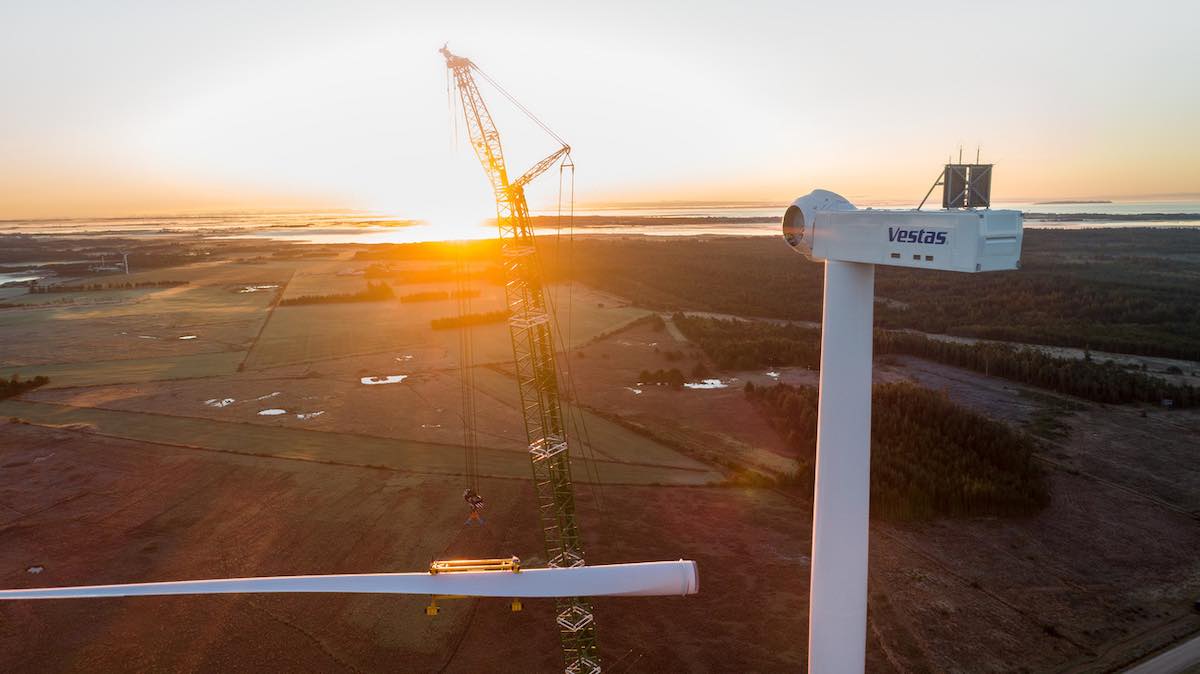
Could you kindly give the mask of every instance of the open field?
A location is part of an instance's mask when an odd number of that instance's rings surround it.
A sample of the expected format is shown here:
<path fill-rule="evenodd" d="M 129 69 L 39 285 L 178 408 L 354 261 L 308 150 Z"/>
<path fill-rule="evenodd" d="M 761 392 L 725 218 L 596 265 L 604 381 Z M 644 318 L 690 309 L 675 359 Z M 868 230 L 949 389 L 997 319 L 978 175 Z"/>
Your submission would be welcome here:
<path fill-rule="evenodd" d="M 186 287 L 103 292 L 104 302 L 0 310 L 0 374 L 49 375 L 50 385 L 0 402 L 0 578 L 5 587 L 274 574 L 419 570 L 435 557 L 517 554 L 535 566 L 541 555 L 507 330 L 502 323 L 473 329 L 481 491 L 488 501 L 486 528 L 464 529 L 459 332 L 430 330 L 429 321 L 457 313 L 454 300 L 402 304 L 399 300 L 273 307 L 278 296 L 358 292 L 367 283 L 350 249 L 327 248 L 302 257 L 222 255 L 133 274 L 135 280 L 188 280 Z M 1200 593 L 1199 412 L 1093 404 L 908 356 L 879 361 L 876 381 L 914 380 L 977 412 L 1034 433 L 1051 488 L 1050 505 L 1033 516 L 871 524 L 869 671 L 1101 671 L 1114 669 L 1200 629 L 1190 604 Z M 569 408 L 591 436 L 591 453 L 573 444 L 583 532 L 591 562 L 692 558 L 700 563 L 702 595 L 686 599 L 597 601 L 604 657 L 615 671 L 793 671 L 805 665 L 810 496 L 785 485 L 796 464 L 791 450 L 741 390 L 744 383 L 816 385 L 816 373 L 799 367 L 722 372 L 670 322 L 638 321 L 651 313 L 616 296 L 576 284 L 554 286 L 559 322 L 571 346 L 558 360 L 572 380 Z M 247 596 L 0 604 L 0 669 L 10 671 L 287 669 L 297 671 L 494 671 L 500 661 L 526 672 L 556 667 L 558 650 L 549 603 L 533 602 L 514 616 L 501 601 L 451 601 L 435 620 L 424 617 L 421 598 Z M 724 388 L 674 389 L 641 381 L 641 373 L 675 368 L 690 382 L 717 377 Z M 501 287 L 479 282 L 472 312 L 502 308 Z M 452 290 L 454 283 L 394 283 L 396 294 Z M 399 375 L 401 383 L 370 386 L 361 379 Z M 430 260 L 392 262 L 424 270 Z"/>
<path fill-rule="evenodd" d="M 151 358 L 135 358 L 111 360 L 85 361 L 7 368 L 0 369 L 0 376 L 44 374 L 52 379 L 49 388 L 102 385 L 115 383 L 156 381 L 230 375 L 235 372 L 243 357 L 242 352 L 214 352 Z"/>
<path fill-rule="evenodd" d="M 431 320 L 457 315 L 455 300 L 408 303 L 394 301 L 278 307 L 247 360 L 245 367 L 258 370 L 302 363 L 313 363 L 347 356 L 389 352 L 408 352 L 419 349 L 440 349 L 447 355 L 435 366 L 456 368 L 458 364 L 451 354 L 457 354 L 458 334 L 453 330 L 430 331 Z M 569 291 L 573 298 L 571 317 L 571 346 L 578 345 L 648 313 L 609 295 L 578 287 L 557 286 L 552 293 L 564 302 Z M 473 327 L 476 363 L 507 362 L 512 356 L 507 327 L 503 322 Z M 490 312 L 504 309 L 503 288 L 479 283 L 474 286 L 482 295 L 471 301 L 471 312 Z M 408 284 L 397 286 L 399 293 L 454 290 L 454 283 Z M 561 318 L 566 331 L 566 315 Z M 364 282 L 360 279 L 356 288 L 361 288 Z"/>
<path fill-rule="evenodd" d="M 123 433 L 133 433 L 145 418 L 149 426 L 186 421 L 203 427 L 206 419 L 217 423 L 236 437 L 241 426 L 297 431 L 309 436 L 333 433 L 457 447 L 462 443 L 460 381 L 456 371 L 428 370 L 419 365 L 420 352 L 410 360 L 398 363 L 393 355 L 344 359 L 323 364 L 322 369 L 339 369 L 347 374 L 243 372 L 192 380 L 40 390 L 26 399 L 54 405 L 12 411 L 16 416 L 61 414 L 120 413 L 112 417 L 133 420 L 119 425 Z M 690 485 L 721 481 L 722 475 L 707 465 L 593 411 L 569 409 L 582 416 L 596 459 L 686 469 L 679 479 Z M 525 439 L 516 397 L 516 383 L 502 371 L 480 366 L 476 374 L 476 413 L 481 446 L 515 453 L 525 459 Z M 362 385 L 359 375 L 413 372 L 403 383 L 381 386 Z M 447 460 L 455 471 L 462 471 L 462 452 L 456 449 Z M 282 414 L 263 416 L 261 410 L 287 410 Z M 125 435 L 159 440 L 164 436 Z M 25 401 L 9 401 L 12 406 L 25 405 Z M 519 476 L 527 476 L 527 464 Z"/>
<path fill-rule="evenodd" d="M 379 467 L 405 472 L 450 475 L 461 475 L 463 471 L 463 452 L 460 446 L 397 440 L 366 435 L 311 431 L 233 422 L 226 422 L 19 401 L 0 401 L 0 415 L 19 418 L 41 425 L 81 427 L 102 435 L 205 450 L 366 467 Z M 586 467 L 580 457 L 572 461 L 580 482 L 590 481 L 588 467 L 597 473 L 601 482 L 608 484 L 643 484 L 672 483 L 690 485 L 705 484 L 719 479 L 719 475 L 703 467 L 681 467 L 598 460 Z M 527 452 L 483 447 L 479 449 L 479 474 L 491 477 L 526 479 L 530 471 Z"/>
<path fill-rule="evenodd" d="M 872 531 L 872 632 L 891 663 L 903 671 L 1007 671 L 1024 667 L 1034 671 L 1113 669 L 1200 628 L 1190 603 L 1200 595 L 1200 562 L 1194 552 L 1200 544 L 1200 471 L 1194 457 L 1200 448 L 1200 413 L 1141 406 L 1101 405 L 1039 391 L 1001 379 L 911 357 L 898 357 L 876 367 L 877 382 L 910 380 L 946 393 L 959 404 L 1034 433 L 1042 442 L 1038 458 L 1049 474 L 1052 499 L 1045 511 L 1031 517 L 960 519 L 908 524 L 874 523 Z M 731 388 L 693 391 L 644 386 L 640 395 L 627 389 L 639 370 L 675 366 L 687 371 L 699 357 L 675 336 L 668 321 L 661 332 L 642 325 L 583 349 L 586 358 L 572 361 L 577 375 L 592 383 L 589 401 L 608 410 L 634 416 L 659 432 L 682 420 L 696 438 L 705 428 L 750 440 L 760 419 L 742 409 L 741 383 L 816 385 L 818 373 L 800 368 L 780 368 L 775 378 L 760 371 L 718 373 Z M 752 465 L 754 454 L 727 452 Z M 680 351 L 684 357 L 668 361 L 665 352 Z M 719 400 L 721 414 L 703 405 Z M 760 451 L 775 445 L 761 441 Z"/>
<path fill-rule="evenodd" d="M 716 465 L 734 463 L 775 474 L 786 474 L 795 470 L 796 466 L 783 442 L 769 425 L 744 398 L 741 387 L 748 376 L 741 373 L 723 389 L 677 391 L 638 381 L 640 371 L 676 367 L 688 374 L 702 359 L 701 353 L 666 330 L 659 331 L 644 323 L 583 348 L 565 364 L 585 386 L 580 393 L 581 404 L 602 411 L 604 415 L 633 427 Z"/>
<path fill-rule="evenodd" d="M 189 286 L 149 290 L 142 289 L 122 291 L 127 296 L 116 302 L 105 304 L 61 305 L 52 304 L 36 308 L 0 310 L 0 329 L 11 346 L 5 350 L 3 366 L 8 368 L 69 362 L 145 358 L 151 356 L 184 356 L 202 352 L 243 351 L 249 347 L 271 301 L 271 293 L 238 293 L 236 287 Z M 194 334 L 192 339 L 179 339 Z"/>
<path fill-rule="evenodd" d="M 487 529 L 460 531 L 457 479 L 408 470 L 406 466 L 371 468 L 210 452 L 36 426 L 8 425 L 0 435 L 0 457 L 11 480 L 0 491 L 7 586 L 238 575 L 414 569 L 443 552 L 466 555 L 515 552 L 536 564 L 537 536 L 520 522 L 532 511 L 530 488 L 521 480 L 485 480 L 491 513 Z M 1128 640 L 1146 650 L 1193 629 L 1188 605 L 1200 579 L 1193 551 L 1200 541 L 1195 519 L 1118 483 L 1052 467 L 1055 499 L 1046 511 L 1031 518 L 872 525 L 871 671 L 1059 669 L 1110 657 L 1108 645 Z M 525 614 L 510 616 L 502 602 L 454 602 L 430 625 L 418 599 L 347 597 L 243 597 L 4 605 L 4 625 L 37 625 L 15 632 L 0 628 L 6 670 L 25 671 L 34 663 L 103 670 L 122 657 L 150 668 L 217 668 L 237 657 L 242 663 L 277 663 L 285 644 L 293 669 L 372 669 L 395 657 L 414 670 L 474 671 L 499 654 L 525 668 L 552 668 L 556 650 L 545 607 L 531 601 Z M 763 489 L 621 487 L 581 490 L 585 530 L 594 562 L 688 556 L 701 562 L 702 595 L 686 600 L 610 600 L 598 602 L 608 658 L 629 657 L 657 669 L 718 664 L 744 670 L 792 669 L 803 664 L 804 605 L 809 516 L 806 502 Z M 671 652 L 646 647 L 664 634 L 673 635 Z M 46 636 L 66 630 L 75 635 L 66 644 Z M 520 641 L 502 637 L 516 624 L 525 636 Z M 82 632 L 65 629 L 79 619 L 94 627 Z M 311 444 L 294 458 L 319 458 Z M 203 625 L 203 640 L 180 643 Z M 33 564 L 46 569 L 35 577 L 22 571 Z M 258 436 L 263 445 L 287 438 Z M 64 414 L 58 422 L 88 420 Z"/>
<path fill-rule="evenodd" d="M 363 264 L 335 256 L 249 262 L 225 259 L 130 274 L 102 277 L 96 282 L 133 283 L 172 280 L 188 281 L 186 286 L 12 296 L 6 301 L 33 307 L 0 309 L 0 335 L 7 345 L 0 357 L 0 376 L 35 374 L 34 370 L 52 373 L 52 387 L 139 382 L 165 378 L 227 374 L 229 361 L 253 369 L 312 363 L 355 355 L 432 349 L 456 354 L 457 332 L 428 330 L 430 321 L 457 313 L 454 300 L 405 304 L 396 301 L 270 308 L 279 292 L 290 296 L 360 290 L 365 284 L 363 277 L 338 273 L 361 271 Z M 563 326 L 576 346 L 648 313 L 617 298 L 579 286 L 560 285 L 552 293 L 564 309 Z M 476 363 L 500 362 L 512 358 L 504 324 L 476 327 Z M 484 294 L 471 302 L 475 311 L 492 311 L 504 307 L 501 287 L 478 282 L 473 286 Z M 453 282 L 397 285 L 400 293 L 453 289 Z M 174 368 L 158 358 L 196 363 L 195 367 Z M 448 358 L 428 366 L 457 367 L 458 363 Z M 219 352 L 237 356 L 196 358 Z"/>
<path fill-rule="evenodd" d="M 1025 388 L 942 365 L 907 359 L 885 376 L 909 376 L 927 386 L 941 388 L 969 407 L 988 410 L 1021 425 L 1032 426 L 1044 415 L 1053 415 L 1062 426 L 1061 435 L 1044 441 L 1039 458 L 1050 473 L 1051 505 L 1033 518 L 941 521 L 924 524 L 876 524 L 875 534 L 894 544 L 874 547 L 907 562 L 920 558 L 934 564 L 915 572 L 903 568 L 871 575 L 892 589 L 887 601 L 930 656 L 932 670 L 955 669 L 967 643 L 973 652 L 999 653 L 1021 644 L 1011 660 L 1035 671 L 1108 671 L 1200 628 L 1200 618 L 1190 608 L 1200 593 L 1200 562 L 1194 552 L 1200 544 L 1200 515 L 1194 495 L 1200 491 L 1200 473 L 1194 469 L 1200 431 L 1200 413 L 1149 410 L 1144 418 L 1139 410 L 1071 401 L 1068 408 L 1047 394 L 1029 395 Z M 1013 619 L 1053 636 L 1046 651 L 1024 649 L 1018 626 L 983 630 Z"/>
<path fill-rule="evenodd" d="M 5 586 L 191 577 L 420 569 L 438 554 L 495 555 L 517 552 L 530 564 L 538 563 L 531 488 L 521 481 L 485 481 L 491 519 L 485 529 L 462 529 L 457 480 L 377 470 L 191 451 L 22 425 L 0 433 L 0 450 L 9 472 L 21 477 L 0 491 L 0 530 L 8 544 L 0 552 Z M 423 599 L 335 595 L 313 598 L 261 596 L 0 605 L 0 661 L 7 671 L 125 668 L 203 670 L 264 667 L 306 671 L 404 669 L 411 671 L 478 671 L 499 658 L 526 672 L 552 669 L 558 658 L 551 603 L 531 600 L 522 614 L 510 614 L 503 601 L 451 601 L 435 620 L 423 616 Z M 760 671 L 783 661 L 799 667 L 804 653 L 793 627 L 774 618 L 781 612 L 803 614 L 804 576 L 792 569 L 804 561 L 807 542 L 797 531 L 788 501 L 767 492 L 711 489 L 664 494 L 661 490 L 610 486 L 603 490 L 604 511 L 598 511 L 585 488 L 582 512 L 595 562 L 696 556 L 711 586 L 701 600 L 615 599 L 597 605 L 607 620 L 606 651 L 651 666 L 722 662 Z M 741 528 L 747 519 L 762 536 L 747 550 L 742 543 L 711 541 L 710 527 Z M 747 554 L 771 555 L 768 577 L 779 582 L 767 595 L 763 568 L 743 565 Z M 679 650 L 663 651 L 653 634 L 671 634 Z M 684 629 L 705 620 L 715 629 Z M 33 564 L 45 569 L 35 577 L 24 570 Z"/>

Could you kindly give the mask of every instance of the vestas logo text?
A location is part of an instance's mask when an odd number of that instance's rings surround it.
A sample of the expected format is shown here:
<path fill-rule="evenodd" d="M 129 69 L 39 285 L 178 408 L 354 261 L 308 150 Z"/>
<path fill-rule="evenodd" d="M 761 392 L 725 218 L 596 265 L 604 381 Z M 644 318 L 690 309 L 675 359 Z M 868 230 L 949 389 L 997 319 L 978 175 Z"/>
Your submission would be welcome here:
<path fill-rule="evenodd" d="M 906 243 L 916 243 L 942 245 L 947 243 L 947 232 L 941 231 L 923 230 L 925 229 L 916 230 L 888 227 L 889 242 Z"/>

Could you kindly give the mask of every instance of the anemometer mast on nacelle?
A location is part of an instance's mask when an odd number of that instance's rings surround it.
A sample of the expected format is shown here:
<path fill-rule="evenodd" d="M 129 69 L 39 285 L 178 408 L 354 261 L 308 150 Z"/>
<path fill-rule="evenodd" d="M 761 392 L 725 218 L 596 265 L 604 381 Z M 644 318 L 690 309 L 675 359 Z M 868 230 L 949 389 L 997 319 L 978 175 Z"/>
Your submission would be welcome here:
<path fill-rule="evenodd" d="M 944 211 L 856 209 L 846 198 L 822 189 L 796 199 L 783 216 L 783 236 L 790 246 L 813 261 L 825 261 L 815 488 L 812 540 L 808 670 L 815 674 L 862 672 L 865 664 L 870 466 L 874 269 L 879 265 L 935 270 L 971 272 L 1018 269 L 1022 239 L 1022 215 L 1017 211 L 989 209 L 991 165 L 946 165 Z M 968 189 L 967 198 L 951 191 Z M 968 179 L 972 173 L 977 177 L 973 186 Z"/>

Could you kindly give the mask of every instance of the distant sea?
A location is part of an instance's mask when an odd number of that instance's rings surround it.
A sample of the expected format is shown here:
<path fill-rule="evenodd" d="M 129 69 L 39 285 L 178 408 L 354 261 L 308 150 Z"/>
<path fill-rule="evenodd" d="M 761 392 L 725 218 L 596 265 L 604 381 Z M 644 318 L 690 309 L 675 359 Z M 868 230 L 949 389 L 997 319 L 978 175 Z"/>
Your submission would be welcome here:
<path fill-rule="evenodd" d="M 0 234 L 73 234 L 106 237 L 141 237 L 190 235 L 207 238 L 261 238 L 283 241 L 322 243 L 405 243 L 446 239 L 446 230 L 390 213 L 344 212 L 246 213 L 140 217 L 25 220 L 0 220 Z M 577 216 L 598 216 L 618 221 L 608 224 L 575 228 L 576 234 L 677 236 L 696 235 L 778 235 L 778 219 L 787 205 L 757 205 L 685 206 L 576 210 Z M 1026 213 L 1027 228 L 1200 227 L 1200 216 L 1194 219 L 1117 219 L 1133 216 L 1200 214 L 1200 200 L 1179 201 L 1126 201 L 1106 203 L 997 203 L 992 207 L 1017 209 Z M 494 226 L 482 224 L 459 231 L 457 238 L 487 238 L 495 235 Z M 713 222 L 679 224 L 655 221 L 679 218 L 712 218 Z M 878 208 L 913 208 L 915 204 L 873 204 Z M 556 233 L 553 227 L 539 227 L 539 233 Z M 555 216 L 555 211 L 539 211 L 534 215 Z M 1034 214 L 1048 214 L 1049 220 L 1038 219 Z M 626 217 L 632 222 L 619 222 Z"/>

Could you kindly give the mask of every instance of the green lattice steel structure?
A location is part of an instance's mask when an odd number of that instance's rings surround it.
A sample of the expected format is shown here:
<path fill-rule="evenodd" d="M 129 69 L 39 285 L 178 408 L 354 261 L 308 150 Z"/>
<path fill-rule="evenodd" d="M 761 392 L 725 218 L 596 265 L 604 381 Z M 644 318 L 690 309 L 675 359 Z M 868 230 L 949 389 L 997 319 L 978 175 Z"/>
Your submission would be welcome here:
<path fill-rule="evenodd" d="M 549 567 L 576 567 L 586 564 L 576 514 L 569 452 L 557 375 L 552 323 L 523 187 L 555 163 L 569 156 L 570 148 L 555 135 L 562 147 L 514 181 L 509 181 L 499 134 L 472 75 L 479 71 L 469 59 L 454 55 L 444 47 L 440 50 L 453 77 L 460 97 L 470 142 L 494 189 L 507 304 L 511 313 L 509 325 L 520 397 L 538 502 L 539 523 L 542 529 L 547 562 Z M 557 620 L 563 650 L 565 671 L 570 674 L 591 674 L 601 672 L 592 604 L 587 598 L 559 598 Z"/>

